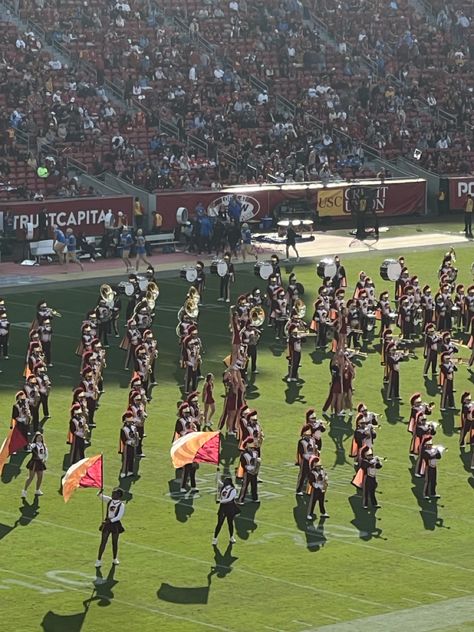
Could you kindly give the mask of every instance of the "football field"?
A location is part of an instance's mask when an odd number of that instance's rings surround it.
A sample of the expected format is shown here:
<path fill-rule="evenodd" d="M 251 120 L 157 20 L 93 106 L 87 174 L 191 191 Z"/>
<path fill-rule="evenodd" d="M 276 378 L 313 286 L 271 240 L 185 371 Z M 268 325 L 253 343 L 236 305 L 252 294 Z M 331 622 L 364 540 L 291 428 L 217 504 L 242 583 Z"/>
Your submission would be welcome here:
<path fill-rule="evenodd" d="M 246 503 L 236 521 L 237 543 L 230 547 L 225 526 L 216 547 L 210 546 L 217 513 L 215 498 L 216 467 L 202 464 L 198 471 L 199 494 L 180 494 L 169 454 L 184 373 L 178 366 L 177 311 L 183 303 L 188 285 L 176 275 L 161 279 L 158 272 L 159 293 L 154 329 L 159 344 L 158 379 L 148 411 L 144 452 L 136 477 L 120 481 L 128 495 L 118 567 L 111 567 L 111 549 L 107 548 L 100 573 L 94 567 L 100 537 L 101 505 L 94 490 L 79 489 L 66 505 L 60 494 L 61 475 L 69 453 L 66 438 L 73 387 L 79 382 L 79 358 L 74 354 L 85 312 L 96 305 L 101 280 L 88 284 L 3 292 L 12 326 L 10 360 L 0 362 L 0 441 L 7 435 L 15 392 L 20 388 L 28 332 L 38 300 L 43 298 L 63 316 L 54 320 L 51 417 L 43 426 L 49 455 L 41 499 L 35 501 L 31 487 L 26 501 L 20 500 L 29 456 L 20 452 L 5 466 L 0 484 L 0 592 L 2 607 L 0 629 L 22 632 L 107 632 L 120 629 L 133 632 L 221 630 L 227 632 L 303 632 L 317 629 L 332 632 L 378 629 L 383 632 L 437 630 L 449 632 L 474 630 L 474 568 L 470 548 L 471 531 L 474 527 L 473 475 L 470 469 L 470 451 L 459 450 L 459 411 L 440 412 L 437 381 L 423 378 L 423 348 L 416 346 L 417 358 L 401 364 L 401 404 L 384 401 L 378 337 L 365 348 L 368 358 L 356 358 L 355 405 L 362 400 L 382 417 L 373 453 L 388 458 L 378 476 L 380 509 L 366 511 L 351 481 L 354 471 L 349 453 L 352 434 L 351 420 L 331 419 L 323 436 L 322 461 L 329 475 L 328 520 L 306 521 L 306 498 L 296 497 L 295 450 L 307 407 L 315 407 L 319 418 L 329 390 L 329 354 L 315 349 L 312 337 L 304 344 L 299 384 L 286 384 L 286 345 L 265 327 L 259 347 L 259 374 L 251 379 L 247 392 L 248 403 L 257 409 L 265 437 L 262 452 L 260 505 Z M 130 373 L 123 370 L 125 353 L 118 348 L 120 338 L 110 338 L 104 389 L 88 456 L 104 453 L 106 493 L 119 482 L 120 458 L 117 452 L 122 413 L 126 410 Z M 422 481 L 413 478 L 407 427 L 410 394 L 421 390 L 424 401 L 436 401 L 433 419 L 440 423 L 435 442 L 448 448 L 439 465 L 439 501 L 422 500 Z M 217 302 L 219 278 L 209 275 L 198 327 L 205 349 L 202 371 L 215 373 L 216 426 L 223 404 L 222 359 L 230 352 L 229 307 Z M 437 292 L 437 271 L 446 247 L 404 251 L 408 269 Z M 380 279 L 381 252 L 342 257 L 348 273 L 348 299 L 360 270 L 365 270 L 376 282 L 376 295 L 394 285 Z M 312 262 L 282 269 L 285 284 L 291 270 L 305 287 L 308 320 L 320 281 Z M 253 265 L 237 266 L 233 298 L 258 286 L 264 291 L 266 283 L 253 275 Z M 471 285 L 472 247 L 457 248 L 458 282 Z M 235 439 L 222 437 L 221 467 L 233 471 L 239 455 Z M 455 381 L 457 405 L 463 391 L 473 389 L 472 376 L 466 366 L 460 364 Z M 471 353 L 462 347 L 458 355 L 466 359 Z"/>

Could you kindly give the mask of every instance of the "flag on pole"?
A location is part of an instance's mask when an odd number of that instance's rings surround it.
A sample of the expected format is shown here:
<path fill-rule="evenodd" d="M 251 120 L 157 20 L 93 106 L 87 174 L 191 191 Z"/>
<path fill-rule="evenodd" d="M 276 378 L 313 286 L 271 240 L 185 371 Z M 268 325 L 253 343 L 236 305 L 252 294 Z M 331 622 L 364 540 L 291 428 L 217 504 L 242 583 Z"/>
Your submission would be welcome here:
<path fill-rule="evenodd" d="M 91 457 L 85 458 L 72 465 L 65 474 L 62 480 L 62 494 L 65 502 L 68 502 L 73 492 L 79 487 L 90 487 L 103 489 L 103 455 L 99 454 Z"/>
<path fill-rule="evenodd" d="M 15 423 L 4 441 L 0 449 L 0 475 L 6 462 L 12 454 L 26 447 L 28 443 L 28 441 L 20 431 Z"/>
<path fill-rule="evenodd" d="M 171 447 L 170 454 L 174 467 L 179 468 L 191 463 L 207 463 L 219 465 L 220 437 L 220 431 L 214 431 L 212 432 L 192 432 L 185 435 L 174 441 Z"/>

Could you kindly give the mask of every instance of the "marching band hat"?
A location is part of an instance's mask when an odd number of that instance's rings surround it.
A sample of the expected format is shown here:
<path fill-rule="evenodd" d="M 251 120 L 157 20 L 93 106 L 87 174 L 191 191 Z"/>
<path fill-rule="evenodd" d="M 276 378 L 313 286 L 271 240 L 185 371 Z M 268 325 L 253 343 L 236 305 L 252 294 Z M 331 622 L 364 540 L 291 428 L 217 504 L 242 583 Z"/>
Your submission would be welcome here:
<path fill-rule="evenodd" d="M 130 273 L 128 276 L 129 280 L 135 280 L 137 279 L 137 275 L 134 273 Z"/>
<path fill-rule="evenodd" d="M 296 280 L 296 275 L 293 271 L 289 276 L 289 283 L 290 283 L 295 280 Z"/>
<path fill-rule="evenodd" d="M 133 413 L 131 410 L 127 409 L 123 415 L 122 417 L 122 421 L 125 423 L 128 421 L 132 420 L 134 418 L 134 414 Z"/>
<path fill-rule="evenodd" d="M 82 410 L 82 406 L 77 402 L 71 405 L 70 412 L 74 414 L 75 413 Z"/>
<path fill-rule="evenodd" d="M 335 293 L 336 297 L 337 296 L 342 294 L 343 296 L 345 293 L 345 289 L 341 287 L 342 288 L 337 289 Z"/>
<path fill-rule="evenodd" d="M 310 418 L 314 416 L 315 416 L 315 409 L 313 408 L 308 408 L 305 415 L 306 417 L 306 421 L 309 421 Z"/>
<path fill-rule="evenodd" d="M 249 436 L 242 442 L 242 446 L 245 448 L 249 448 L 255 447 L 255 443 L 254 438 Z"/>
<path fill-rule="evenodd" d="M 396 349 L 396 343 L 392 341 L 392 342 L 389 343 L 386 348 L 386 351 L 389 352 L 395 349 Z"/>
<path fill-rule="evenodd" d="M 360 271 L 359 274 L 359 279 L 366 278 L 367 275 L 366 274 L 364 271 Z"/>
<path fill-rule="evenodd" d="M 417 392 L 410 397 L 410 405 L 413 406 L 419 399 L 421 403 L 421 393 Z"/>
<path fill-rule="evenodd" d="M 144 331 L 143 336 L 144 337 L 148 337 L 149 335 L 153 336 L 153 334 L 152 330 L 148 329 Z"/>
<path fill-rule="evenodd" d="M 204 263 L 202 261 L 198 260 L 196 263 L 196 267 L 204 268 Z"/>
<path fill-rule="evenodd" d="M 373 455 L 373 452 L 371 447 L 369 446 L 363 446 L 361 450 L 361 457 Z"/>
<path fill-rule="evenodd" d="M 279 261 L 279 257 L 275 254 L 271 255 L 271 260 L 276 263 L 280 262 Z"/>
<path fill-rule="evenodd" d="M 298 324 L 296 323 L 291 323 L 288 328 L 288 331 L 291 332 L 298 329 Z"/>
<path fill-rule="evenodd" d="M 86 322 L 82 325 L 81 330 L 83 333 L 87 330 L 91 331 L 91 327 L 90 323 Z"/>
<path fill-rule="evenodd" d="M 447 331 L 446 331 L 442 333 L 442 337 L 443 341 L 447 338 L 450 338 L 451 334 L 451 332 Z"/>
<path fill-rule="evenodd" d="M 32 373 L 26 377 L 26 381 L 29 382 L 35 380 L 36 382 L 36 375 L 35 375 Z"/>
<path fill-rule="evenodd" d="M 386 329 L 383 333 L 383 337 L 384 339 L 388 337 L 393 335 L 393 333 L 392 329 Z"/>
<path fill-rule="evenodd" d="M 411 285 L 406 285 L 405 288 L 405 292 L 414 291 L 414 287 Z"/>
<path fill-rule="evenodd" d="M 79 397 L 84 397 L 85 395 L 84 389 L 81 387 L 77 387 L 73 392 L 73 399 L 77 399 Z"/>
<path fill-rule="evenodd" d="M 183 414 L 185 411 L 189 410 L 189 404 L 188 402 L 184 402 L 179 406 L 178 411 L 179 415 Z"/>
<path fill-rule="evenodd" d="M 84 377 L 86 377 L 86 375 L 93 372 L 91 367 L 87 365 L 87 367 L 86 365 L 82 371 L 81 375 Z"/>
<path fill-rule="evenodd" d="M 228 251 L 227 250 L 224 254 L 224 259 L 230 259 L 231 257 L 231 253 Z"/>
<path fill-rule="evenodd" d="M 257 410 L 253 409 L 249 409 L 245 414 L 246 419 L 249 420 L 258 415 Z"/>
<path fill-rule="evenodd" d="M 122 498 L 124 494 L 124 490 L 123 489 L 119 487 L 116 487 L 112 489 L 112 494 L 118 495 L 121 499 Z"/>
<path fill-rule="evenodd" d="M 188 403 L 193 399 L 197 398 L 199 396 L 199 392 L 197 391 L 193 391 L 189 393 L 186 399 L 187 404 Z"/>
<path fill-rule="evenodd" d="M 430 329 L 435 329 L 435 327 L 434 323 L 427 323 L 424 330 L 426 334 Z"/>
<path fill-rule="evenodd" d="M 29 333 L 29 337 L 30 339 L 34 336 L 38 336 L 39 334 L 39 333 L 37 329 L 31 329 Z"/>
<path fill-rule="evenodd" d="M 366 405 L 362 402 L 358 404 L 357 408 L 357 412 L 362 412 L 368 410 Z"/>
<path fill-rule="evenodd" d="M 304 425 L 301 430 L 301 436 L 309 436 L 311 435 L 313 431 L 311 426 L 309 425 Z"/>
<path fill-rule="evenodd" d="M 457 284 L 455 290 L 456 288 L 456 292 L 461 292 L 459 291 L 464 290 L 464 285 L 462 284 Z"/>
<path fill-rule="evenodd" d="M 444 362 L 451 357 L 451 354 L 448 352 L 444 352 L 441 357 L 442 362 Z"/>
<path fill-rule="evenodd" d="M 356 416 L 355 420 L 356 428 L 357 428 L 365 424 L 367 421 L 362 412 L 359 412 Z"/>
<path fill-rule="evenodd" d="M 417 275 L 413 275 L 415 276 L 411 277 L 410 282 L 413 284 L 419 280 Z"/>
<path fill-rule="evenodd" d="M 320 458 L 320 457 L 316 455 L 312 455 L 309 460 L 309 464 L 310 468 L 317 465 L 321 465 Z"/>
<path fill-rule="evenodd" d="M 349 308 L 355 303 L 355 300 L 351 298 L 351 299 L 348 300 L 346 304 L 346 307 Z"/>
<path fill-rule="evenodd" d="M 382 291 L 379 296 L 379 300 L 382 300 L 382 297 L 387 296 L 388 296 L 389 292 L 385 290 L 386 291 Z"/>
<path fill-rule="evenodd" d="M 472 291 L 474 291 L 474 285 L 470 285 L 467 289 L 467 292 L 470 293 Z"/>
<path fill-rule="evenodd" d="M 21 398 L 26 397 L 26 393 L 22 390 L 21 390 L 17 392 L 15 396 L 15 399 L 17 399 Z"/>
<path fill-rule="evenodd" d="M 281 295 L 283 294 L 284 296 L 285 292 L 285 289 L 283 287 L 278 287 L 280 288 L 277 288 L 276 293 L 277 295 Z"/>
<path fill-rule="evenodd" d="M 141 377 L 137 375 L 133 377 L 130 382 L 131 387 L 133 387 L 141 383 Z"/>
<path fill-rule="evenodd" d="M 465 391 L 462 395 L 461 398 L 461 402 L 464 403 L 465 403 L 466 400 L 470 400 L 471 399 L 471 395 L 470 392 Z"/>
<path fill-rule="evenodd" d="M 423 447 L 424 446 L 432 445 L 432 443 L 433 439 L 431 435 L 425 435 L 422 439 L 421 443 Z"/>
<path fill-rule="evenodd" d="M 431 289 L 429 285 L 424 285 L 422 289 L 422 292 L 425 293 L 428 291 L 431 291 Z"/>

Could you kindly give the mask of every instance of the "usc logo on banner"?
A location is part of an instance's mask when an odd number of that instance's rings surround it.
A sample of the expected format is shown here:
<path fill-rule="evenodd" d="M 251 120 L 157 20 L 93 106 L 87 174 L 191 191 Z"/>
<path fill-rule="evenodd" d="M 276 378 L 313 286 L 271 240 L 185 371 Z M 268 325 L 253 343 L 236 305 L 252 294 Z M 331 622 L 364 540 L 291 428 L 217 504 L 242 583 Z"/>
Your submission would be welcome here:
<path fill-rule="evenodd" d="M 344 214 L 343 201 L 343 191 L 340 187 L 339 189 L 322 189 L 318 191 L 317 200 L 317 209 L 320 217 L 331 216 L 340 216 Z"/>

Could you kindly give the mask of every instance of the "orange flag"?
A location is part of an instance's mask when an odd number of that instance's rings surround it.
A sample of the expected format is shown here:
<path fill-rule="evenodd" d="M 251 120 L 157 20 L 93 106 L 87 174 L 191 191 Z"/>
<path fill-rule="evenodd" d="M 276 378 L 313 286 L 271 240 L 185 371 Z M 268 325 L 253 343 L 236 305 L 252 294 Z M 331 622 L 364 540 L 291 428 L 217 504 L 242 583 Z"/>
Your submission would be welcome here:
<path fill-rule="evenodd" d="M 220 431 L 213 431 L 211 432 L 191 432 L 174 441 L 171 447 L 170 454 L 174 467 L 179 468 L 191 463 L 209 463 L 219 465 Z"/>
<path fill-rule="evenodd" d="M 4 466 L 10 455 L 18 451 L 23 449 L 28 443 L 27 439 L 24 436 L 20 431 L 16 424 L 9 432 L 0 449 L 0 475 L 2 471 Z"/>
<path fill-rule="evenodd" d="M 68 502 L 73 492 L 79 487 L 91 487 L 103 489 L 103 456 L 100 454 L 91 457 L 85 458 L 72 465 L 65 474 L 62 480 L 62 494 L 65 502 Z"/>

